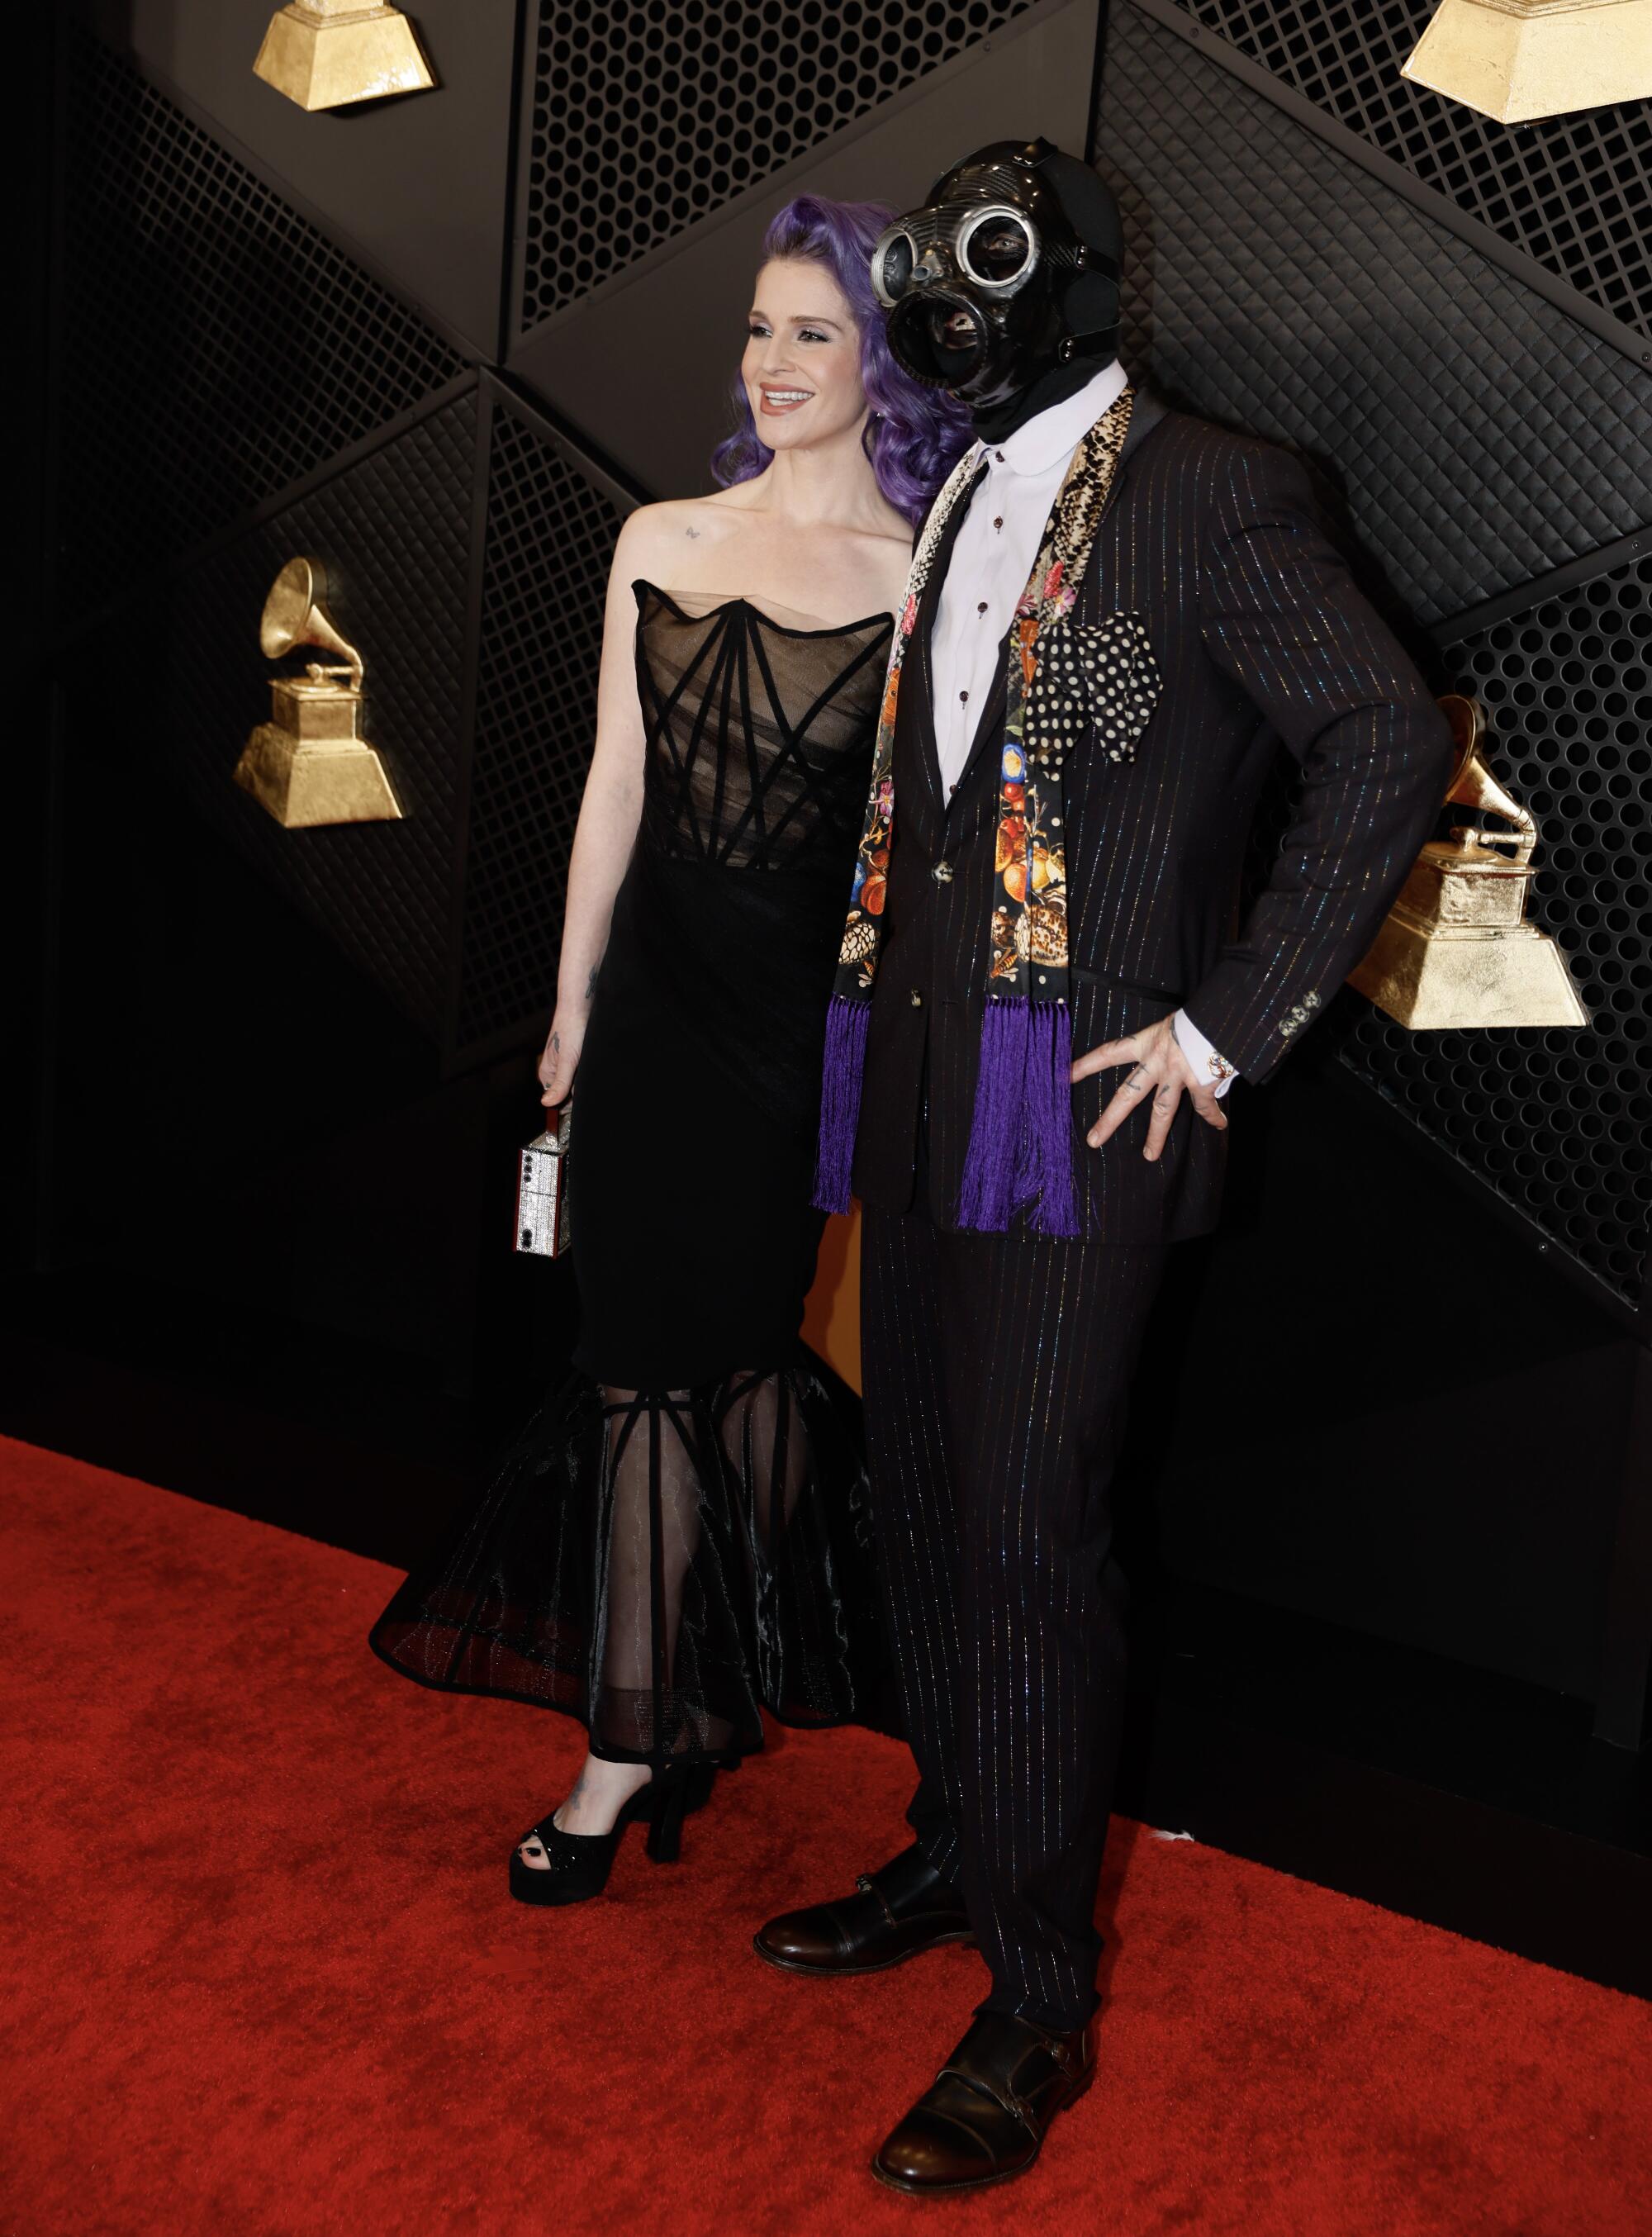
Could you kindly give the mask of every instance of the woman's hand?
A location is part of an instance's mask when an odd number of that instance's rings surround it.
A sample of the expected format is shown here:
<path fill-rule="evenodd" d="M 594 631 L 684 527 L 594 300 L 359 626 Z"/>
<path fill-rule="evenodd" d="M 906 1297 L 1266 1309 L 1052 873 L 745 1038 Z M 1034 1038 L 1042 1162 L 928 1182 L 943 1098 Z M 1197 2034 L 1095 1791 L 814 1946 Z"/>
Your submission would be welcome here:
<path fill-rule="evenodd" d="M 1091 1148 L 1100 1147 L 1121 1125 L 1150 1097 L 1151 1116 L 1142 1155 L 1151 1162 L 1161 1155 L 1182 1093 L 1187 1093 L 1201 1120 L 1221 1132 L 1228 1125 L 1211 1083 L 1197 1077 L 1175 1036 L 1174 1013 L 1135 1033 L 1096 1046 L 1076 1059 L 1070 1074 L 1075 1083 L 1106 1068 L 1129 1064 L 1134 1068 L 1115 1092 L 1085 1138 Z"/>
<path fill-rule="evenodd" d="M 576 1022 L 569 1019 L 559 1006 L 538 1063 L 537 1074 L 543 1091 L 541 1103 L 549 1107 L 561 1104 L 571 1091 L 586 1029 L 583 1015 Z"/>

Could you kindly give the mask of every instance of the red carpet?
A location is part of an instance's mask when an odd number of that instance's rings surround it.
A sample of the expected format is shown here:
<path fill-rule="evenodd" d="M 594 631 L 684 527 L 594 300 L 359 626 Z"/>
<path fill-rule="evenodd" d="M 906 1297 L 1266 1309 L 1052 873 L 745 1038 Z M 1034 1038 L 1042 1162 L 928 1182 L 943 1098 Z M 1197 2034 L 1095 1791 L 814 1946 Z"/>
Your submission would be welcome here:
<path fill-rule="evenodd" d="M 852 1733 L 792 1738 L 728 1783 L 688 1831 L 681 1867 L 650 1867 L 632 1836 L 603 1901 L 563 1914 L 523 1910 L 503 1891 L 509 1840 L 559 1792 L 579 1751 L 574 1727 L 531 1708 L 422 1693 L 377 1664 L 363 1641 L 392 1580 L 377 1565 L 85 1466 L 0 1440 L 8 1610 L 3 1790 L 15 1805 L 0 1863 L 0 2237 L 282 2237 L 623 2231 L 635 2237 L 981 2230 L 1411 2237 L 1411 2233 L 1628 2237 L 1652 2219 L 1652 2010 L 1629 1999 L 1196 1845 L 1117 1828 L 1102 1898 L 1116 1937 L 1098 2082 L 1023 2183 L 944 2206 L 884 2194 L 865 2171 L 871 2148 L 963 2027 L 983 1977 L 971 1953 L 942 1952 L 886 1977 L 823 1987 L 773 1974 L 748 1953 L 750 1930 L 769 1910 L 838 1886 L 899 1844 L 906 1769 L 898 1748 Z"/>

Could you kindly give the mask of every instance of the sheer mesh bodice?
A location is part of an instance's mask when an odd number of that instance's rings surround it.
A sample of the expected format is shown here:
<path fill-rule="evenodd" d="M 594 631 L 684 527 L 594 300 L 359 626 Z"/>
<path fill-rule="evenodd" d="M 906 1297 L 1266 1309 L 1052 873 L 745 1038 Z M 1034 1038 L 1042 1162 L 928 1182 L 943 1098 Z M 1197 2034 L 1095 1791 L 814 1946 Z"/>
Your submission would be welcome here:
<path fill-rule="evenodd" d="M 708 861 L 728 868 L 839 873 L 852 858 L 864 814 L 868 752 L 880 695 L 892 621 L 886 613 L 830 630 L 787 627 L 746 597 L 727 598 L 696 613 L 688 600 L 638 580 L 637 679 L 648 738 L 643 822 L 644 839 L 670 855 Z"/>
<path fill-rule="evenodd" d="M 793 1722 L 893 1721 L 873 1580 L 858 1401 L 798 1337 L 823 1223 L 809 1204 L 824 1021 L 865 797 L 892 617 L 884 615 L 832 630 L 793 627 L 740 597 L 706 606 L 639 581 L 635 659 L 648 749 L 639 838 L 618 894 L 576 1081 L 569 1186 L 582 1325 L 574 1378 L 536 1415 L 477 1512 L 442 1557 L 407 1580 L 375 1629 L 374 1645 L 396 1667 L 431 1685 L 507 1693 L 578 1714 L 600 1754 L 661 1761 L 687 1753 L 730 1758 L 761 1745 L 761 1708 Z"/>

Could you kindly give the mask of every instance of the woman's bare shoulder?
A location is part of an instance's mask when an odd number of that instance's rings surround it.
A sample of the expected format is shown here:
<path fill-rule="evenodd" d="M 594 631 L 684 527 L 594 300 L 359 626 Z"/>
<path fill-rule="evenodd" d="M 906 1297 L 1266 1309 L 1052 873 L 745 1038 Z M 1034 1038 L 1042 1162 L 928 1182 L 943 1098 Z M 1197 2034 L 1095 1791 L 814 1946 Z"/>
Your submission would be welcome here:
<path fill-rule="evenodd" d="M 655 501 L 638 506 L 625 518 L 615 551 L 615 563 L 642 569 L 666 561 L 726 533 L 739 506 L 730 505 L 724 492 L 701 496 Z"/>

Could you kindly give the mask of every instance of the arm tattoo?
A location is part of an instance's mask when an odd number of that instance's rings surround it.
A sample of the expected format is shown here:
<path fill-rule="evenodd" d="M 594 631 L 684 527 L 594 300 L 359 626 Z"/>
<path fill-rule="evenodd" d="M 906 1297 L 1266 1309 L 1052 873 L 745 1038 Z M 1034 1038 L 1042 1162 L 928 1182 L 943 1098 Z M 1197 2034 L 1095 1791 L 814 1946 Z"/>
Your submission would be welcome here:
<path fill-rule="evenodd" d="M 589 1003 L 593 1000 L 599 974 L 599 967 L 592 967 L 589 970 L 584 1000 Z"/>

